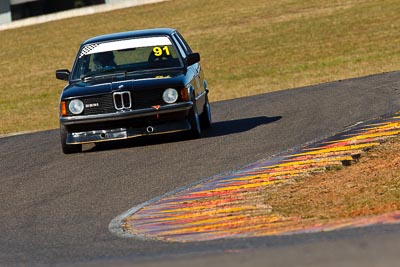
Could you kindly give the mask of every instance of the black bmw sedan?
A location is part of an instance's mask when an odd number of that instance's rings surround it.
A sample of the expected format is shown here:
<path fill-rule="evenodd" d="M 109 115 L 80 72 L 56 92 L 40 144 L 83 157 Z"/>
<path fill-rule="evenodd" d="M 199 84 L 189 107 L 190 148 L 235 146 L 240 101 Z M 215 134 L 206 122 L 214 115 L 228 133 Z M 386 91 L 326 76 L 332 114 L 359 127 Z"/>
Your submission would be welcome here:
<path fill-rule="evenodd" d="M 211 112 L 208 97 L 209 90 L 200 63 L 200 53 L 194 53 L 181 35 L 174 29 L 160 28 L 111 34 L 94 37 L 82 43 L 71 71 L 64 69 L 56 71 L 56 78 L 68 82 L 62 92 L 60 99 L 60 130 L 62 150 L 65 154 L 82 152 L 82 144 L 130 138 L 139 136 L 160 134 L 184 131 L 192 138 L 199 138 L 202 134 L 202 130 L 211 127 Z"/>

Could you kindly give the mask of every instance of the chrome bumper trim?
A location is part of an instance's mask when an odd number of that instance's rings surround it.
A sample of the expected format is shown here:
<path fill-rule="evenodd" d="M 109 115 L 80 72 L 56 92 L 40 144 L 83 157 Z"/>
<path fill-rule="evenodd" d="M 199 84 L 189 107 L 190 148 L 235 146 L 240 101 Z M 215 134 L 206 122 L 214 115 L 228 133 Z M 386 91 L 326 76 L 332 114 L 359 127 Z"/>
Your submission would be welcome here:
<path fill-rule="evenodd" d="M 127 119 L 136 118 L 154 115 L 189 110 L 193 105 L 193 101 L 188 101 L 188 102 L 172 104 L 163 106 L 160 106 L 158 110 L 152 107 L 152 108 L 141 109 L 133 110 L 120 111 L 113 113 L 94 115 L 71 116 L 67 117 L 60 117 L 60 123 L 64 125 L 84 124 L 89 123 L 102 122 L 120 120 Z"/>

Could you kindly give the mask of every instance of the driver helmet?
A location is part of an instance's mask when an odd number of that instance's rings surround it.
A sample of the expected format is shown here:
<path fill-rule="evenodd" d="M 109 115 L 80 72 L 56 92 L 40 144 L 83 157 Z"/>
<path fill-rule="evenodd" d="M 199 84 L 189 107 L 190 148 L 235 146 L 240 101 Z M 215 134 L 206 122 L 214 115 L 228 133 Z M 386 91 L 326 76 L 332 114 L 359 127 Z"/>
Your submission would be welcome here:
<path fill-rule="evenodd" d="M 114 60 L 114 55 L 112 51 L 106 51 L 108 52 L 97 53 L 93 55 L 93 61 L 96 69 L 101 69 L 108 66 L 116 66 L 116 64 Z"/>

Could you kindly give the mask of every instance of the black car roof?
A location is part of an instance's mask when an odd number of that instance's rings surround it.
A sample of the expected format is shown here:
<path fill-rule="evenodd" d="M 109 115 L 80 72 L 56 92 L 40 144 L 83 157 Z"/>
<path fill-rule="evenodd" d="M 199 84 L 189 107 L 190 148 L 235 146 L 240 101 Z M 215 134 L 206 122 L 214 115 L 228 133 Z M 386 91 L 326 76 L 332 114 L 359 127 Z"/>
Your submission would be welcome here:
<path fill-rule="evenodd" d="M 112 40 L 125 39 L 129 38 L 133 38 L 147 36 L 172 35 L 171 34 L 175 32 L 177 30 L 170 28 L 156 28 L 152 29 L 149 29 L 132 31 L 115 33 L 97 36 L 89 39 L 82 43 L 82 46 L 92 43 L 106 42 Z"/>

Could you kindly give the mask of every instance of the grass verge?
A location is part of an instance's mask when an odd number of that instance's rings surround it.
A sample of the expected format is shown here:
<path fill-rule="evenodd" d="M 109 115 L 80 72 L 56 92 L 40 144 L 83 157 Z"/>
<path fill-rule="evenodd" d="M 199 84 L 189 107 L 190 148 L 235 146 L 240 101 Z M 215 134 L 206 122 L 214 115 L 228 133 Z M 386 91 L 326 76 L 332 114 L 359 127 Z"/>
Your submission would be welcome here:
<path fill-rule="evenodd" d="M 64 83 L 55 79 L 54 74 L 55 69 L 70 68 L 80 43 L 89 37 L 107 33 L 155 27 L 173 27 L 179 29 L 188 40 L 194 50 L 201 52 L 203 64 L 211 91 L 211 101 L 235 98 L 260 93 L 400 69 L 400 48 L 397 44 L 400 37 L 400 25 L 399 21 L 400 7 L 397 0 L 374 1 L 370 0 L 265 0 L 174 0 L 166 2 L 74 18 L 0 32 L 0 96 L 0 134 L 30 130 L 44 130 L 58 127 L 58 99 Z"/>

